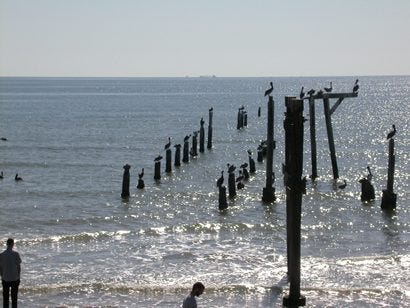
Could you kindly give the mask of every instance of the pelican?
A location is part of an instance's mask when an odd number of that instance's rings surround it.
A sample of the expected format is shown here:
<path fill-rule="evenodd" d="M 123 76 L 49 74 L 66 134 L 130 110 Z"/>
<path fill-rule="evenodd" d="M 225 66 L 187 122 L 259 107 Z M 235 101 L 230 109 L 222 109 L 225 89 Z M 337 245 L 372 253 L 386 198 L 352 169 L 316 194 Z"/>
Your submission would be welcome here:
<path fill-rule="evenodd" d="M 392 125 L 393 130 L 389 132 L 386 139 L 387 139 L 387 140 L 391 138 L 395 135 L 396 131 L 396 129 L 395 125 Z"/>
<path fill-rule="evenodd" d="M 368 173 L 367 178 L 368 181 L 371 181 L 373 176 L 373 174 L 372 174 L 369 166 L 367 166 Z"/>
<path fill-rule="evenodd" d="M 241 165 L 240 168 L 243 169 L 248 167 L 248 165 L 249 164 L 245 163 Z"/>
<path fill-rule="evenodd" d="M 359 83 L 358 85 L 359 80 L 357 79 L 356 79 L 353 89 L 353 93 L 357 93 L 359 89 Z"/>
<path fill-rule="evenodd" d="M 252 156 L 252 152 L 249 148 L 247 151 L 247 152 L 249 156 Z"/>
<path fill-rule="evenodd" d="M 231 173 L 235 171 L 236 167 L 233 165 L 227 164 L 228 169 L 228 173 Z"/>
<path fill-rule="evenodd" d="M 224 171 L 222 169 L 221 174 L 221 175 L 219 179 L 217 180 L 216 185 L 218 187 L 222 187 L 223 181 L 224 183 L 224 179 L 223 175 Z"/>
<path fill-rule="evenodd" d="M 305 95 L 304 89 L 303 85 L 300 92 L 300 99 L 303 99 Z"/>
<path fill-rule="evenodd" d="M 323 90 L 319 90 L 317 93 L 318 96 L 322 96 L 323 94 Z"/>
<path fill-rule="evenodd" d="M 312 89 L 310 90 L 306 93 L 310 96 L 314 95 L 315 91 L 316 90 Z"/>
<path fill-rule="evenodd" d="M 178 149 L 179 148 L 181 147 L 181 144 L 175 144 L 174 147 Z"/>
<path fill-rule="evenodd" d="M 140 178 L 141 180 L 144 175 L 144 169 L 143 167 L 141 173 L 138 173 L 139 180 Z"/>
<path fill-rule="evenodd" d="M 165 145 L 164 150 L 166 150 L 170 147 L 171 143 L 171 139 L 172 138 L 168 137 L 168 143 Z"/>
<path fill-rule="evenodd" d="M 15 181 L 22 181 L 23 179 L 21 177 L 20 178 L 16 172 L 15 179 Z"/>
<path fill-rule="evenodd" d="M 188 139 L 192 136 L 190 135 L 186 135 L 184 138 L 184 142 L 188 141 Z"/>
<path fill-rule="evenodd" d="M 264 96 L 270 95 L 272 93 L 273 89 L 273 84 L 274 83 L 270 82 L 270 86 L 272 86 L 270 88 L 266 90 Z"/>
<path fill-rule="evenodd" d="M 209 110 L 210 112 L 213 111 L 213 107 L 212 106 Z"/>
<path fill-rule="evenodd" d="M 347 185 L 347 184 L 346 180 L 342 180 L 344 181 L 344 184 L 339 185 L 338 188 L 340 189 L 344 189 Z"/>
<path fill-rule="evenodd" d="M 153 160 L 156 162 L 160 161 L 163 157 L 160 155 L 158 156 Z"/>
<path fill-rule="evenodd" d="M 332 81 L 330 81 L 330 87 L 329 88 L 325 87 L 324 90 L 329 93 L 330 91 L 331 93 L 333 89 L 332 85 Z"/>

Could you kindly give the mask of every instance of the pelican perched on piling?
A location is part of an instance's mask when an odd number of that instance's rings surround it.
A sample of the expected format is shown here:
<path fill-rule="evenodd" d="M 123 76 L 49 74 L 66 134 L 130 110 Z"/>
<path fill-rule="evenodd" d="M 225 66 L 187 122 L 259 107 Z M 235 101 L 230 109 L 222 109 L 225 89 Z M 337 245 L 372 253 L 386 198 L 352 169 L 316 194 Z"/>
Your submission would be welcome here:
<path fill-rule="evenodd" d="M 169 148 L 171 144 L 171 139 L 172 138 L 168 137 L 168 143 L 164 146 L 164 150 L 170 149 Z"/>
<path fill-rule="evenodd" d="M 315 91 L 316 90 L 312 89 L 307 92 L 307 93 L 309 96 L 313 96 L 315 92 Z"/>
<path fill-rule="evenodd" d="M 372 172 L 371 171 L 369 166 L 367 166 L 368 173 L 367 178 L 368 181 L 371 181 L 373 176 Z"/>
<path fill-rule="evenodd" d="M 359 89 L 359 83 L 358 85 L 359 79 L 356 79 L 353 89 L 352 93 L 353 91 L 353 93 L 357 93 Z"/>
<path fill-rule="evenodd" d="M 139 180 L 140 178 L 141 180 L 144 175 L 144 169 L 143 167 L 141 173 L 138 173 Z"/>
<path fill-rule="evenodd" d="M 273 90 L 273 84 L 271 81 L 270 84 L 271 87 L 265 91 L 264 96 L 267 96 L 271 94 Z"/>
<path fill-rule="evenodd" d="M 188 141 L 188 139 L 192 136 L 190 135 L 186 135 L 184 138 L 184 142 Z"/>
<path fill-rule="evenodd" d="M 231 173 L 235 171 L 236 167 L 237 166 L 231 165 L 228 163 L 227 165 L 228 169 L 228 173 Z"/>
<path fill-rule="evenodd" d="M 19 175 L 18 177 L 18 173 L 16 173 L 15 177 L 15 181 L 22 181 L 23 180 Z"/>
<path fill-rule="evenodd" d="M 216 185 L 218 187 L 222 187 L 224 181 L 224 177 L 223 175 L 224 171 L 223 170 L 222 169 L 221 174 L 220 178 L 217 180 Z"/>
<path fill-rule="evenodd" d="M 247 151 L 247 152 L 249 156 L 252 156 L 252 152 L 249 148 Z"/>
<path fill-rule="evenodd" d="M 160 161 L 163 157 L 160 155 L 158 156 L 153 160 L 156 162 Z"/>
<path fill-rule="evenodd" d="M 301 100 L 302 99 L 303 99 L 305 95 L 304 89 L 303 85 L 300 92 L 300 96 L 299 94 Z"/>
<path fill-rule="evenodd" d="M 213 111 L 213 107 L 212 106 L 209 110 L 210 112 Z"/>
<path fill-rule="evenodd" d="M 328 93 L 332 92 L 333 88 L 332 83 L 332 81 L 330 81 L 330 87 L 324 87 L 325 92 L 329 92 Z"/>
<path fill-rule="evenodd" d="M 392 125 L 392 129 L 388 134 L 386 139 L 388 140 L 392 138 L 396 133 L 396 128 L 394 124 Z"/>

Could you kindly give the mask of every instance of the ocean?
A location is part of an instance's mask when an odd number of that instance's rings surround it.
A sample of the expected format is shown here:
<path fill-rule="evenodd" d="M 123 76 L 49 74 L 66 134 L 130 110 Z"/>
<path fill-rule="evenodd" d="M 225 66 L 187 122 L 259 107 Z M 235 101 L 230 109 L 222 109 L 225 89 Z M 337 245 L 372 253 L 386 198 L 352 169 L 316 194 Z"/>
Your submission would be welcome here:
<path fill-rule="evenodd" d="M 301 289 L 308 307 L 408 307 L 410 303 L 410 103 L 410 76 L 347 76 L 335 77 L 228 78 L 217 77 L 185 78 L 0 78 L 0 137 L 8 140 L 0 140 L 0 170 L 5 174 L 0 183 L 0 240 L 5 244 L 7 237 L 13 237 L 23 261 L 19 300 L 20 307 L 179 307 L 195 281 L 202 281 L 207 289 L 198 301 L 199 307 L 281 307 L 283 298 L 289 291 L 286 275 L 286 196 L 281 166 L 284 160 L 284 96 L 298 96 L 301 87 L 319 89 L 333 83 L 333 92 L 351 92 L 355 79 L 359 78 L 360 90 L 357 98 L 346 98 L 332 115 L 333 128 L 340 179 L 333 180 L 322 102 L 316 101 L 318 176 L 315 182 L 307 181 L 307 192 L 302 201 Z M 228 163 L 238 166 L 248 161 L 247 150 L 252 150 L 256 162 L 257 145 L 266 138 L 267 100 L 263 95 L 271 80 L 274 85 L 275 116 L 274 135 L 275 142 L 274 161 L 276 201 L 268 205 L 261 201 L 265 178 L 265 162 L 256 164 L 256 171 L 234 199 L 228 199 L 228 210 L 219 212 L 216 181 Z M 163 158 L 160 182 L 154 180 L 154 160 L 159 154 L 165 158 L 164 146 L 170 137 L 173 154 L 175 144 L 182 144 L 185 136 L 199 130 L 202 116 L 207 136 L 208 110 L 213 107 L 213 147 L 195 157 L 166 174 Z M 397 208 L 393 213 L 381 210 L 381 195 L 387 184 L 388 144 L 386 137 L 392 124 L 396 125 L 394 191 L 397 195 Z M 367 175 L 366 165 L 372 168 L 376 200 L 365 203 L 361 202 L 359 179 Z M 311 175 L 309 125 L 306 121 L 304 129 L 304 175 Z M 131 165 L 130 199 L 120 198 L 124 164 Z M 238 130 L 236 125 L 238 108 L 243 105 L 248 115 L 248 127 Z M 138 175 L 144 167 L 145 189 L 136 189 Z M 337 187 L 346 179 L 348 185 L 342 190 Z M 24 179 L 18 182 L 13 179 L 16 173 Z M 304 114 L 308 120 L 309 115 L 306 103 Z"/>

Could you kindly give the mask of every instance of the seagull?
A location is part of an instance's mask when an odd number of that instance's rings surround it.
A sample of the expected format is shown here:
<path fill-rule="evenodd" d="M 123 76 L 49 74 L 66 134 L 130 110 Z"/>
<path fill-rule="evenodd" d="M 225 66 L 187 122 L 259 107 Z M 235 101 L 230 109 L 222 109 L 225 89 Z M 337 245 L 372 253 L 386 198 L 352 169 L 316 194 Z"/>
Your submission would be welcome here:
<path fill-rule="evenodd" d="M 164 150 L 170 149 L 169 148 L 171 144 L 171 139 L 172 138 L 168 137 L 168 143 L 165 145 Z"/>
<path fill-rule="evenodd" d="M 223 175 L 224 171 L 222 169 L 221 174 L 221 175 L 219 179 L 217 180 L 216 185 L 218 187 L 222 187 L 223 181 L 224 183 L 224 179 Z"/>
<path fill-rule="evenodd" d="M 23 179 L 21 177 L 20 178 L 16 172 L 15 179 L 15 181 L 22 181 Z"/>
<path fill-rule="evenodd" d="M 304 87 L 302 86 L 300 93 L 300 99 L 303 99 L 305 95 L 305 92 L 302 91 L 304 91 Z"/>
<path fill-rule="evenodd" d="M 347 185 L 347 184 L 346 180 L 342 180 L 344 181 L 344 184 L 339 185 L 338 188 L 340 189 L 344 189 Z"/>
<path fill-rule="evenodd" d="M 359 80 L 357 79 L 356 79 L 353 89 L 353 93 L 357 93 L 359 89 L 359 83 L 358 85 Z"/>
<path fill-rule="evenodd" d="M 141 173 L 138 173 L 139 180 L 140 178 L 141 180 L 144 175 L 144 169 L 143 167 Z"/>
<path fill-rule="evenodd" d="M 330 91 L 331 93 L 333 89 L 332 84 L 332 80 L 330 83 L 330 87 L 329 88 L 325 87 L 324 90 L 329 93 Z"/>
<path fill-rule="evenodd" d="M 387 140 L 391 138 L 395 135 L 396 131 L 396 129 L 395 125 L 392 125 L 393 130 L 389 132 L 386 139 L 387 139 Z"/>
<path fill-rule="evenodd" d="M 306 93 L 310 96 L 314 95 L 315 91 L 316 90 L 312 89 L 310 90 Z"/>
<path fill-rule="evenodd" d="M 264 96 L 270 95 L 272 93 L 273 89 L 273 84 L 274 83 L 270 82 L 270 86 L 271 86 L 267 91 L 266 89 Z"/>
<path fill-rule="evenodd" d="M 160 161 L 163 157 L 160 155 L 158 156 L 153 160 L 156 162 Z"/>

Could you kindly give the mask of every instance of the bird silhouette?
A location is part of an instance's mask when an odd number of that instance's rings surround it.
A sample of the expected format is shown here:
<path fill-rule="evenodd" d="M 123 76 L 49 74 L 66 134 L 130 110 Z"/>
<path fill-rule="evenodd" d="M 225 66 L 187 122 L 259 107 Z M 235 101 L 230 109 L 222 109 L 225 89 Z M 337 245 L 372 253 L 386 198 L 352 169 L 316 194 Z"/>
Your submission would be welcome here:
<path fill-rule="evenodd" d="M 144 175 L 144 169 L 143 167 L 141 173 L 138 173 L 139 180 L 140 178 L 141 180 Z"/>
<path fill-rule="evenodd" d="M 304 89 L 303 85 L 300 92 L 300 99 L 303 99 L 305 95 Z"/>
<path fill-rule="evenodd" d="M 235 171 L 236 167 L 233 165 L 227 164 L 228 169 L 228 173 L 231 173 Z"/>
<path fill-rule="evenodd" d="M 330 87 L 325 87 L 324 90 L 329 93 L 332 92 L 333 88 L 332 83 L 332 81 L 330 81 Z"/>
<path fill-rule="evenodd" d="M 338 188 L 341 189 L 345 189 L 347 185 L 347 184 L 346 180 L 342 180 L 344 181 L 344 184 L 339 185 Z"/>
<path fill-rule="evenodd" d="M 369 166 L 367 166 L 368 173 L 367 178 L 368 181 L 371 181 L 373 176 L 373 174 L 372 174 Z"/>
<path fill-rule="evenodd" d="M 178 149 L 179 148 L 181 148 L 181 144 L 175 144 L 174 147 Z"/>
<path fill-rule="evenodd" d="M 216 185 L 218 187 L 222 187 L 222 185 L 224 181 L 224 177 L 223 175 L 224 171 L 222 169 L 221 174 L 220 178 L 217 180 Z"/>
<path fill-rule="evenodd" d="M 213 111 L 213 107 L 212 106 L 209 110 L 209 111 Z"/>
<path fill-rule="evenodd" d="M 396 133 L 396 129 L 395 125 L 392 125 L 392 129 L 393 128 L 388 134 L 386 139 L 388 140 L 389 139 L 393 137 Z"/>
<path fill-rule="evenodd" d="M 22 181 L 23 179 L 21 177 L 20 178 L 16 172 L 15 179 L 15 181 Z"/>
<path fill-rule="evenodd" d="M 153 160 L 156 162 L 160 161 L 163 157 L 160 155 L 158 156 Z"/>
<path fill-rule="evenodd" d="M 315 92 L 315 91 L 316 90 L 312 89 L 307 92 L 307 93 L 309 96 L 313 96 Z"/>
<path fill-rule="evenodd" d="M 188 141 L 188 139 L 192 136 L 190 135 L 186 135 L 184 138 L 184 142 Z"/>
<path fill-rule="evenodd" d="M 270 82 L 270 86 L 272 86 L 270 88 L 266 90 L 264 96 L 267 96 L 271 94 L 273 90 L 273 84 L 274 83 Z"/>
<path fill-rule="evenodd" d="M 169 148 L 171 144 L 171 139 L 172 138 L 168 137 L 168 143 L 164 146 L 164 150 L 170 149 Z"/>
<path fill-rule="evenodd" d="M 359 83 L 358 85 L 359 79 L 356 79 L 353 89 L 353 93 L 357 93 L 359 89 Z"/>
<path fill-rule="evenodd" d="M 252 156 L 252 152 L 249 148 L 249 150 L 247 150 L 248 155 L 251 156 Z"/>
<path fill-rule="evenodd" d="M 241 167 L 239 168 L 243 169 L 248 167 L 248 163 L 245 163 L 239 166 Z"/>

